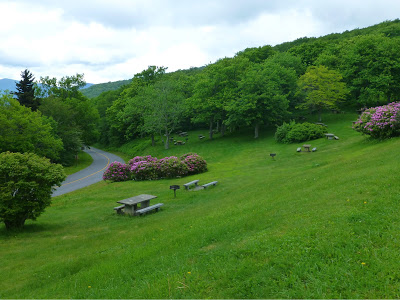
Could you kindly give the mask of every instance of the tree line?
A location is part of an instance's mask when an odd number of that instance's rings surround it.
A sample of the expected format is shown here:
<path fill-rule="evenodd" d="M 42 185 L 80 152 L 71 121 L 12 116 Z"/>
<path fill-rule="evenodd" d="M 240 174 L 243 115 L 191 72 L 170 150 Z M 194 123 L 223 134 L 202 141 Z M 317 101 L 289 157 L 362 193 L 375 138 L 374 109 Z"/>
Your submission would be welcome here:
<path fill-rule="evenodd" d="M 261 126 L 277 125 L 308 113 L 318 113 L 320 119 L 322 110 L 355 110 L 388 103 L 398 99 L 400 95 L 400 59 L 398 55 L 400 48 L 400 22 L 396 20 L 392 22 L 386 22 L 366 29 L 330 35 L 319 38 L 305 38 L 273 47 L 268 45 L 256 48 L 249 48 L 239 52 L 233 58 L 224 58 L 204 67 L 167 73 L 164 67 L 151 66 L 146 70 L 135 75 L 130 83 L 115 91 L 108 91 L 95 98 L 100 116 L 100 142 L 106 145 L 118 145 L 140 136 L 148 136 L 154 138 L 155 134 L 163 138 L 165 147 L 169 147 L 169 136 L 177 129 L 186 130 L 197 126 L 209 128 L 209 138 L 213 139 L 213 134 L 217 129 L 223 136 L 227 128 L 232 131 L 238 128 L 252 127 L 257 139 Z"/>

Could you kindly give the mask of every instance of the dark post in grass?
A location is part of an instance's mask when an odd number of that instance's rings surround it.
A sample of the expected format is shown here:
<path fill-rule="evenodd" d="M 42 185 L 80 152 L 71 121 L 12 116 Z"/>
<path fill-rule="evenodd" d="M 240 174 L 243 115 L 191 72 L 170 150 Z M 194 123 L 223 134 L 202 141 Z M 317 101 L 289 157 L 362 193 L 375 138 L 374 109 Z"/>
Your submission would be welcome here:
<path fill-rule="evenodd" d="M 171 189 L 175 190 L 174 191 L 174 198 L 176 198 L 176 190 L 181 188 L 180 187 L 179 185 L 171 185 L 170 188 Z"/>

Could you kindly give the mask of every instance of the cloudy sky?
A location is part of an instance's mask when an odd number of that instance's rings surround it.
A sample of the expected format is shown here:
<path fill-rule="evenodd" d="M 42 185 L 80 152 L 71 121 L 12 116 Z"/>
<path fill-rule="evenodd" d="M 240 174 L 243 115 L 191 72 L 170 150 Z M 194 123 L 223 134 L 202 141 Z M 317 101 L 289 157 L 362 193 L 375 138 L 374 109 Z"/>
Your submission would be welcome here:
<path fill-rule="evenodd" d="M 27 67 L 38 80 L 40 76 L 60 77 L 84 72 L 87 83 L 99 83 L 132 78 L 137 73 L 152 65 L 168 67 L 168 71 L 202 66 L 221 58 L 234 56 L 237 52 L 249 47 L 257 47 L 265 45 L 274 45 L 306 36 L 315 37 L 331 33 L 365 27 L 389 20 L 400 18 L 400 0 L 394 0 L 134 0 L 0 0 L 0 78 L 20 79 L 20 72 Z"/>

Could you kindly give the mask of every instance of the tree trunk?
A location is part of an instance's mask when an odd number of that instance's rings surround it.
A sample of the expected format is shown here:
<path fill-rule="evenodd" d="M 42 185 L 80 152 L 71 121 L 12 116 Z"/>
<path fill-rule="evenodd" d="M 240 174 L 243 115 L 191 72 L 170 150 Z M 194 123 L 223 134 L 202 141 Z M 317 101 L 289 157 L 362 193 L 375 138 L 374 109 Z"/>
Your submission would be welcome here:
<path fill-rule="evenodd" d="M 167 128 L 165 128 L 165 135 L 166 139 L 165 144 L 165 149 L 169 149 L 169 133 Z"/>
<path fill-rule="evenodd" d="M 320 124 L 322 121 L 321 113 L 321 109 L 318 110 L 318 116 Z"/>
<path fill-rule="evenodd" d="M 226 129 L 226 126 L 223 122 L 221 125 L 221 137 L 223 137 L 225 133 Z"/>
<path fill-rule="evenodd" d="M 214 139 L 213 138 L 213 117 L 211 117 L 210 120 L 209 135 L 210 140 Z"/>
<path fill-rule="evenodd" d="M 255 135 L 254 137 L 256 140 L 259 136 L 259 123 L 256 123 L 255 126 Z"/>
<path fill-rule="evenodd" d="M 219 119 L 216 123 L 216 132 L 219 132 L 220 130 L 219 121 L 220 123 Z"/>
<path fill-rule="evenodd" d="M 152 146 L 153 148 L 155 145 L 155 141 L 154 134 L 151 134 Z"/>
<path fill-rule="evenodd" d="M 23 227 L 26 220 L 25 218 L 19 218 L 21 219 L 8 220 L 4 220 L 5 226 L 7 230 L 18 229 L 22 228 Z"/>

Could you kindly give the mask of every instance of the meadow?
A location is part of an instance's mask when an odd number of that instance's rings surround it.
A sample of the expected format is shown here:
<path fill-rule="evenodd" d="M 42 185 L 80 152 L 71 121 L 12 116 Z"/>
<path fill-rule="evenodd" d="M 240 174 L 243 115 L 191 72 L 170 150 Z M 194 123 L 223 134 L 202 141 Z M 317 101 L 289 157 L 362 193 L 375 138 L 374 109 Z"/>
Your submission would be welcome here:
<path fill-rule="evenodd" d="M 208 161 L 209 172 L 183 178 L 152 181 L 111 183 L 101 182 L 86 188 L 54 198 L 52 204 L 35 222 L 28 221 L 23 231 L 8 232 L 0 224 L 0 298 L 400 298 L 400 220 L 398 216 L 399 200 L 400 138 L 378 141 L 370 140 L 351 129 L 357 114 L 323 115 L 329 131 L 340 137 L 340 140 L 319 139 L 308 143 L 319 150 L 315 152 L 295 152 L 304 143 L 287 145 L 275 143 L 272 130 L 262 133 L 258 140 L 253 140 L 251 132 L 232 133 L 222 138 L 216 135 L 214 140 L 198 140 L 197 134 L 206 134 L 206 130 L 189 133 L 189 141 L 183 146 L 174 146 L 165 151 L 161 143 L 154 147 L 149 147 L 147 141 L 138 140 L 122 148 L 126 160 L 136 155 L 150 155 L 160 157 L 196 152 Z M 153 194 L 165 205 L 159 212 L 140 217 L 118 216 L 113 209 L 116 201 L 140 194 Z M 175 199 L 169 185 L 180 185 L 198 178 L 203 184 L 217 179 L 218 186 L 195 192 L 179 190 Z M 277 153 L 274 161 L 269 153 Z"/>

